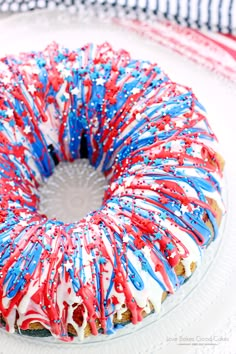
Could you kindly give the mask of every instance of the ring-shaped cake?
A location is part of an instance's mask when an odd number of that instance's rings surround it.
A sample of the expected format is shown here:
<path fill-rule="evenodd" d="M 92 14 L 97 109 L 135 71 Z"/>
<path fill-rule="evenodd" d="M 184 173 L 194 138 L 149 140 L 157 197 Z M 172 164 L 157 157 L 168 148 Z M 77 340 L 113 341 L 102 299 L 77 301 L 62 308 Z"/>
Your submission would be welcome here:
<path fill-rule="evenodd" d="M 129 322 L 136 323 L 152 311 L 160 311 L 161 303 L 167 295 L 175 292 L 190 276 L 201 260 L 202 252 L 217 235 L 223 209 L 221 190 L 223 160 L 218 151 L 218 144 L 206 118 L 204 109 L 190 89 L 175 83 L 157 65 L 144 60 L 133 60 L 125 50 L 114 51 L 108 43 L 97 45 L 90 44 L 75 50 L 69 50 L 54 43 L 41 52 L 31 52 L 2 58 L 0 62 L 0 305 L 0 318 L 8 331 L 40 335 L 52 335 L 65 341 L 71 341 L 75 336 L 81 339 L 88 334 L 111 333 Z M 89 214 L 78 222 L 67 224 L 39 213 L 39 187 L 60 161 L 72 161 L 82 156 L 89 159 L 91 165 L 103 172 L 107 179 L 108 185 L 101 208 Z"/>

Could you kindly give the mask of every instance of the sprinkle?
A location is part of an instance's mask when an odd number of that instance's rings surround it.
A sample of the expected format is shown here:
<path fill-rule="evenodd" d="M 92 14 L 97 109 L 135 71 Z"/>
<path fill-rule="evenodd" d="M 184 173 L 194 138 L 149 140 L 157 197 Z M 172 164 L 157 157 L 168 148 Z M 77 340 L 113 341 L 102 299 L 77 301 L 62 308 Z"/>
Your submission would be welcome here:
<path fill-rule="evenodd" d="M 182 205 L 181 208 L 181 212 L 184 214 L 189 211 L 188 208 L 188 206 L 184 205 Z"/>
<path fill-rule="evenodd" d="M 153 126 L 154 127 L 151 127 L 149 131 L 150 131 L 151 134 L 155 134 L 157 132 L 157 128 Z"/>
<path fill-rule="evenodd" d="M 129 237 L 130 236 L 126 235 L 123 237 L 123 242 L 126 243 L 130 242 L 129 241 Z"/>
<path fill-rule="evenodd" d="M 132 94 L 134 95 L 139 93 L 140 91 L 140 89 L 134 87 L 131 91 Z"/>
<path fill-rule="evenodd" d="M 69 100 L 70 96 L 66 91 L 61 97 L 61 101 L 63 102 L 67 102 Z"/>
<path fill-rule="evenodd" d="M 10 118 L 11 117 L 13 117 L 14 111 L 13 109 L 8 108 L 6 111 L 6 116 Z"/>
<path fill-rule="evenodd" d="M 1 82 L 2 81 L 4 85 L 8 85 L 11 81 L 11 80 L 10 76 L 3 76 L 5 77 L 1 78 Z"/>
<path fill-rule="evenodd" d="M 142 120 L 142 116 L 140 112 L 138 112 L 135 117 L 135 118 L 137 121 L 141 121 Z"/>
<path fill-rule="evenodd" d="M 166 246 L 166 249 L 171 251 L 172 250 L 174 249 L 174 245 L 170 243 L 169 242 Z"/>
<path fill-rule="evenodd" d="M 28 90 L 33 96 L 37 90 L 33 84 L 29 84 L 31 85 L 28 85 Z"/>
<path fill-rule="evenodd" d="M 184 126 L 184 122 L 179 120 L 175 123 L 175 125 L 176 127 L 181 128 Z"/>
<path fill-rule="evenodd" d="M 100 264 L 104 264 L 103 265 L 107 263 L 107 261 L 105 257 L 100 257 L 98 260 L 99 265 Z"/>
<path fill-rule="evenodd" d="M 72 95 L 74 95 L 78 96 L 80 92 L 80 90 L 76 87 L 74 88 L 70 91 Z"/>
<path fill-rule="evenodd" d="M 181 212 L 178 210 L 177 210 L 173 213 L 177 216 L 180 217 L 181 216 Z"/>
<path fill-rule="evenodd" d="M 161 240 L 162 238 L 162 234 L 159 232 L 155 233 L 154 234 L 154 240 Z"/>
<path fill-rule="evenodd" d="M 31 131 L 31 130 L 30 126 L 26 125 L 28 126 L 25 126 L 24 130 L 23 130 L 26 135 L 30 133 Z"/>
<path fill-rule="evenodd" d="M 96 85 L 100 85 L 103 86 L 106 80 L 100 77 L 101 78 L 97 78 L 96 81 Z"/>

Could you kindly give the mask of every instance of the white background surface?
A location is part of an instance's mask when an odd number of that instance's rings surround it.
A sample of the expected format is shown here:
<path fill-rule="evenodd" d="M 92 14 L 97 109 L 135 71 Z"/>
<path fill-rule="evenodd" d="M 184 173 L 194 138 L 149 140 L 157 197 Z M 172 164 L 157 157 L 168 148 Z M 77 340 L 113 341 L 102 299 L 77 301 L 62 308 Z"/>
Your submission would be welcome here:
<path fill-rule="evenodd" d="M 172 79 L 191 86 L 196 94 L 207 109 L 210 122 L 221 143 L 223 155 L 226 161 L 227 195 L 227 218 L 222 234 L 222 242 L 218 241 L 207 255 L 209 261 L 198 270 L 194 276 L 173 298 L 172 303 L 164 304 L 161 318 L 156 324 L 148 324 L 154 321 L 147 318 L 146 324 L 130 330 L 131 334 L 114 339 L 110 337 L 102 341 L 70 345 L 51 343 L 34 339 L 21 338 L 0 332 L 0 354 L 63 353 L 97 353 L 168 354 L 202 354 L 206 353 L 227 354 L 236 354 L 236 260 L 236 170 L 235 166 L 236 120 L 236 84 L 231 83 L 184 59 L 166 49 L 144 39 L 133 33 L 126 32 L 112 24 L 88 19 L 84 21 L 64 16 L 31 13 L 23 16 L 15 17 L 0 21 L 0 55 L 24 50 L 41 49 L 53 40 L 57 40 L 66 46 L 75 47 L 90 41 L 97 42 L 110 41 L 116 48 L 121 47 L 128 49 L 134 57 L 148 59 L 159 62 L 170 75 Z M 180 345 L 180 336 L 193 338 L 199 344 L 197 337 L 203 338 L 215 337 L 214 345 L 190 345 L 190 341 L 185 340 L 189 345 Z M 222 341 L 219 337 L 225 337 L 227 341 Z"/>

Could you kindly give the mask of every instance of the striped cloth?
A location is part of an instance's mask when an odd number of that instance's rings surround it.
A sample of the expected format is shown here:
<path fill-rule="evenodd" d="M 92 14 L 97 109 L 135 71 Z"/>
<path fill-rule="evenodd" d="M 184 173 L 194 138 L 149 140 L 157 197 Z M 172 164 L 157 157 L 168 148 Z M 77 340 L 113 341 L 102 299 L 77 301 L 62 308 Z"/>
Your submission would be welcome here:
<path fill-rule="evenodd" d="M 151 22 L 135 20 L 128 20 L 124 18 L 115 20 L 118 24 L 147 38 L 181 55 L 190 60 L 203 66 L 217 74 L 218 74 L 236 84 L 236 36 L 228 34 L 217 33 L 207 30 L 200 30 L 179 25 L 173 21 L 170 21 L 165 19 Z"/>
<path fill-rule="evenodd" d="M 189 27 L 205 29 L 226 33 L 236 33 L 236 0 L 0 0 L 0 11 L 5 12 L 11 12 L 26 11 L 41 8 L 51 8 L 58 7 L 63 8 L 70 7 L 73 11 L 77 11 L 82 7 L 93 7 L 100 11 L 107 11 L 114 9 L 117 17 L 122 17 L 127 14 L 135 18 L 151 18 L 155 16 L 164 17 L 170 20 L 174 20 L 178 23 Z"/>

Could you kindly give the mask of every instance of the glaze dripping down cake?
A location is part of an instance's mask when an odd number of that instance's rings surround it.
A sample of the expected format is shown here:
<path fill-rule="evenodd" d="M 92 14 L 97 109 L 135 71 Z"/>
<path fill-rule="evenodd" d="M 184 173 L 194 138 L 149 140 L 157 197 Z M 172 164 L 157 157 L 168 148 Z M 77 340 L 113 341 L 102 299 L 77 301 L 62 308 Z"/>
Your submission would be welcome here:
<path fill-rule="evenodd" d="M 89 44 L 75 50 L 70 50 L 53 43 L 41 52 L 29 52 L 0 59 L 0 307 L 1 322 L 7 331 L 31 334 L 38 336 L 52 335 L 64 341 L 69 341 L 100 333 L 110 334 L 131 321 L 135 325 L 152 311 L 159 312 L 164 299 L 175 292 L 191 275 L 200 263 L 203 251 L 217 236 L 223 210 L 221 191 L 223 163 L 215 136 L 207 120 L 205 110 L 190 88 L 174 83 L 157 65 L 145 60 L 135 60 L 124 50 L 115 51 L 108 43 L 97 45 Z M 60 161 L 71 161 L 80 158 L 82 138 L 86 140 L 87 156 L 91 165 L 103 172 L 108 183 L 101 208 L 89 214 L 77 222 L 69 224 L 40 214 L 38 210 L 40 197 L 38 189 L 51 174 Z"/>

